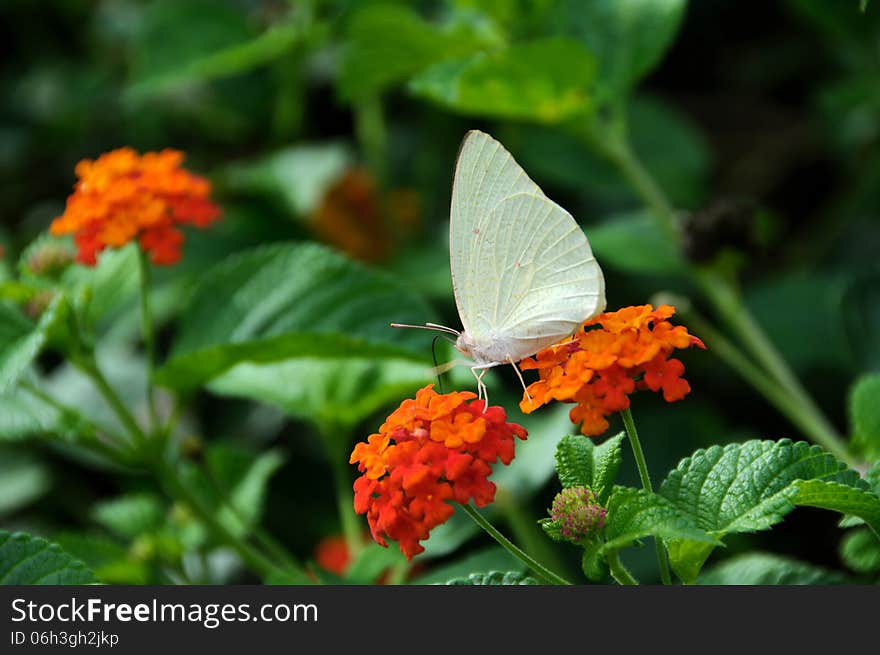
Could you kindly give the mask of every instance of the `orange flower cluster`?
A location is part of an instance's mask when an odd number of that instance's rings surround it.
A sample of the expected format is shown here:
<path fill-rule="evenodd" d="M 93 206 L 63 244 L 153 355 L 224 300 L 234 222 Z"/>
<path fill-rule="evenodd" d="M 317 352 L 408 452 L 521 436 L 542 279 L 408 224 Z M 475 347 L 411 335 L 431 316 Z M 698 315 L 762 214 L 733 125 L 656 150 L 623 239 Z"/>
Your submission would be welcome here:
<path fill-rule="evenodd" d="M 356 445 L 350 459 L 363 474 L 354 483 L 356 513 L 366 514 L 373 538 L 379 544 L 386 546 L 385 536 L 398 542 L 400 549 L 408 559 L 425 550 L 418 542 L 428 538 L 431 529 L 449 519 L 454 510 L 449 500 L 464 504 L 472 500 L 480 508 L 493 501 L 496 488 L 488 479 L 492 464 L 499 460 L 507 465 L 514 458 L 515 438 L 526 439 L 527 431 L 517 424 L 507 423 L 504 409 L 497 406 L 488 407 L 471 392 L 436 393 L 429 384 L 417 392 L 415 399 L 407 399 L 387 419 L 376 434 Z"/>
<path fill-rule="evenodd" d="M 49 231 L 54 235 L 73 234 L 79 250 L 77 261 L 90 266 L 95 266 L 97 254 L 107 247 L 121 247 L 136 238 L 155 264 L 170 265 L 179 261 L 184 237 L 178 226 L 187 224 L 205 228 L 220 216 L 220 209 L 208 199 L 211 189 L 209 181 L 180 168 L 184 153 L 169 149 L 158 152 L 148 152 L 141 156 L 131 148 L 121 148 L 102 155 L 96 160 L 81 160 L 75 169 L 78 180 L 73 194 L 68 197 L 64 214 L 53 221 Z"/>
<path fill-rule="evenodd" d="M 681 377 L 685 368 L 680 360 L 670 357 L 674 350 L 687 348 L 693 345 L 705 349 L 703 342 L 689 333 L 684 326 L 674 326 L 667 320 L 675 311 L 672 306 L 662 305 L 655 310 L 651 305 L 641 305 L 601 314 L 583 324 L 582 328 L 569 340 L 540 351 L 534 358 L 520 362 L 521 369 L 538 369 L 541 378 L 530 385 L 520 404 L 521 411 L 529 413 L 552 400 L 577 403 L 570 413 L 572 422 L 581 424 L 581 432 L 587 436 L 599 435 L 609 427 L 606 416 L 629 407 L 629 395 L 637 389 L 661 391 L 666 402 L 681 401 L 690 391 L 690 385 Z"/>

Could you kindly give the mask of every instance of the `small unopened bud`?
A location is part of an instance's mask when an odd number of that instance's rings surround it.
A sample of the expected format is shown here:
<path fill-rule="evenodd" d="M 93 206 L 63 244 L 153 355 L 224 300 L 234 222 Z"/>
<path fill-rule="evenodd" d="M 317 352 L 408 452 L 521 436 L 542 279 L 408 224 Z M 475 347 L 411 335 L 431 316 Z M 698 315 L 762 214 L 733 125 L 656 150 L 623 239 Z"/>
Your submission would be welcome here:
<path fill-rule="evenodd" d="M 564 538 L 573 541 L 579 541 L 591 536 L 603 527 L 607 510 L 599 504 L 595 495 L 589 488 L 582 486 L 577 486 L 564 489 L 554 498 L 551 508 L 551 518 L 554 524 L 558 527 L 560 535 Z"/>
<path fill-rule="evenodd" d="M 50 305 L 56 294 L 55 290 L 47 289 L 43 289 L 36 292 L 26 303 L 24 307 L 24 311 L 27 316 L 33 320 L 37 320 Z"/>
<path fill-rule="evenodd" d="M 27 268 L 33 275 L 54 278 L 58 276 L 74 261 L 75 253 L 70 247 L 62 243 L 44 243 L 34 249 L 26 261 Z"/>

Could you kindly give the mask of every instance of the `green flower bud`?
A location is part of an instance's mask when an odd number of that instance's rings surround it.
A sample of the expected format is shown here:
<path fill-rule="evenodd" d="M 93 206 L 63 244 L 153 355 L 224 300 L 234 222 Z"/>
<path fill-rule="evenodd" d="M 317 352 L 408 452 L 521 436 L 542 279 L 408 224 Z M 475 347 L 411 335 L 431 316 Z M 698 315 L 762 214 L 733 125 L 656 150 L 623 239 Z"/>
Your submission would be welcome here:
<path fill-rule="evenodd" d="M 577 542 L 591 536 L 603 527 L 607 510 L 599 504 L 595 495 L 589 488 L 581 486 L 563 489 L 554 499 L 551 508 L 551 519 L 558 528 L 561 536 L 566 539 Z"/>

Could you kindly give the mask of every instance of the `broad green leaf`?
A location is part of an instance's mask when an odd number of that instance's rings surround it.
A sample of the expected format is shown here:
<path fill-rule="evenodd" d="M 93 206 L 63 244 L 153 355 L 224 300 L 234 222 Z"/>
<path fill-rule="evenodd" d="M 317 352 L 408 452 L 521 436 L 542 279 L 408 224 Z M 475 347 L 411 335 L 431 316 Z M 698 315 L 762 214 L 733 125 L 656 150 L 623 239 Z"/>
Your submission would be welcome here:
<path fill-rule="evenodd" d="M 853 433 L 853 443 L 866 458 L 873 459 L 880 457 L 880 374 L 871 374 L 860 377 L 849 394 L 849 407 L 850 421 Z"/>
<path fill-rule="evenodd" d="M 619 215 L 589 229 L 589 238 L 591 246 L 597 257 L 603 264 L 627 273 L 654 275 L 664 275 L 681 274 L 686 271 L 686 264 L 678 250 L 669 241 L 661 231 L 647 210 L 638 210 L 627 214 Z"/>
<path fill-rule="evenodd" d="M 587 486 L 596 494 L 601 504 L 605 502 L 613 487 L 616 475 L 622 460 L 621 444 L 625 433 L 619 433 L 597 446 L 592 440 L 581 435 L 567 435 L 559 442 L 556 452 L 557 473 L 563 488 L 575 486 Z"/>
<path fill-rule="evenodd" d="M 701 585 L 812 585 L 846 584 L 848 580 L 842 574 L 790 558 L 768 553 L 747 553 L 726 560 L 701 574 L 697 583 Z"/>
<path fill-rule="evenodd" d="M 131 539 L 143 534 L 157 530 L 163 523 L 165 518 L 165 512 L 162 502 L 158 497 L 148 493 L 140 493 L 122 496 L 96 504 L 92 511 L 92 518 L 111 532 L 123 538 Z"/>
<path fill-rule="evenodd" d="M 663 497 L 645 490 L 626 487 L 616 487 L 608 499 L 606 523 L 604 532 L 605 542 L 601 552 L 616 550 L 631 545 L 639 539 L 650 536 L 665 539 L 683 539 L 703 543 L 712 547 L 721 544 L 718 540 L 705 532 L 695 524 L 692 516 Z"/>
<path fill-rule="evenodd" d="M 304 358 L 269 364 L 240 363 L 209 383 L 208 388 L 216 394 L 250 398 L 258 402 L 274 404 L 290 415 L 309 422 L 352 427 L 382 407 L 409 395 L 416 389 L 433 380 L 429 365 L 400 360 L 378 360 L 355 357 L 339 360 Z"/>
<path fill-rule="evenodd" d="M 74 265 L 68 268 L 62 278 L 62 285 L 69 293 L 88 326 L 94 328 L 105 324 L 120 316 L 123 310 L 130 311 L 134 308 L 133 302 L 137 296 L 139 285 L 139 275 L 137 245 L 132 244 L 120 249 L 105 250 L 98 256 L 98 264 L 94 267 Z"/>
<path fill-rule="evenodd" d="M 261 516 L 270 479 L 284 464 L 285 458 L 279 450 L 270 450 L 256 454 L 243 448 L 221 444 L 215 444 L 210 447 L 205 456 L 208 474 L 213 487 L 213 493 L 225 502 L 219 512 L 219 519 L 237 534 L 246 534 L 250 528 L 258 522 Z M 215 499 L 211 506 L 220 507 L 220 503 Z"/>
<path fill-rule="evenodd" d="M 480 35 L 463 25 L 440 26 L 427 22 L 411 9 L 397 6 L 379 5 L 366 7 L 351 18 L 338 81 L 341 94 L 349 99 L 375 94 L 408 78 L 431 64 L 475 52 L 487 42 L 485 35 Z"/>
<path fill-rule="evenodd" d="M 277 151 L 256 160 L 232 163 L 224 169 L 221 176 L 225 185 L 234 190 L 252 193 L 260 193 L 280 198 L 294 216 L 307 217 L 317 208 L 326 191 L 354 161 L 354 156 L 349 145 L 339 142 L 329 142 L 294 146 Z"/>
<path fill-rule="evenodd" d="M 283 22 L 272 26 L 263 33 L 244 41 L 204 53 L 193 53 L 192 58 L 178 62 L 177 66 L 168 70 L 152 71 L 129 87 L 128 92 L 132 98 L 154 94 L 166 93 L 184 85 L 224 78 L 244 73 L 267 64 L 288 53 L 305 39 L 307 33 L 302 27 L 292 22 Z"/>
<path fill-rule="evenodd" d="M 676 35 L 686 6 L 686 0 L 593 0 L 586 2 L 575 0 L 565 0 L 557 9 L 556 14 L 561 31 L 578 37 L 595 55 L 599 64 L 599 81 L 611 97 L 623 94 L 633 86 L 646 74 L 657 65 Z"/>
<path fill-rule="evenodd" d="M 851 486 L 832 481 L 814 480 L 796 481 L 793 486 L 798 490 L 793 500 L 797 506 L 810 506 L 839 512 L 846 515 L 855 516 L 861 519 L 874 530 L 880 540 L 880 496 L 866 489 Z"/>
<path fill-rule="evenodd" d="M 786 439 L 775 442 L 757 440 L 698 450 L 690 457 L 683 459 L 662 484 L 659 493 L 692 517 L 698 527 L 719 539 L 730 533 L 766 530 L 783 519 L 797 505 L 799 492 L 798 483 L 804 480 L 823 480 L 858 490 L 866 486 L 857 474 L 819 447 Z M 686 582 L 693 582 L 714 546 L 673 539 L 668 545 L 671 563 L 677 574 Z"/>
<path fill-rule="evenodd" d="M 465 577 L 449 579 L 445 584 L 459 586 L 463 585 L 470 586 L 499 585 L 537 585 L 542 584 L 534 578 L 526 574 L 520 572 L 514 571 L 503 572 L 499 571 L 492 571 L 484 573 L 473 573 Z"/>
<path fill-rule="evenodd" d="M 606 581 L 610 574 L 608 565 L 603 553 L 603 543 L 598 539 L 587 544 L 584 548 L 581 561 L 581 568 L 587 579 L 597 582 Z"/>
<path fill-rule="evenodd" d="M 64 550 L 87 565 L 102 582 L 109 584 L 146 584 L 150 582 L 148 564 L 131 555 L 126 547 L 116 540 L 99 533 L 62 533 L 53 535 L 53 540 Z"/>
<path fill-rule="evenodd" d="M 880 572 L 880 541 L 875 533 L 866 528 L 858 528 L 848 532 L 843 539 L 840 546 L 840 555 L 842 560 L 849 569 L 861 573 L 875 573 Z"/>
<path fill-rule="evenodd" d="M 67 315 L 68 308 L 63 296 L 58 295 L 35 323 L 26 318 L 19 309 L 7 303 L 0 302 L 0 394 L 8 391 L 45 347 Z"/>
<path fill-rule="evenodd" d="M 28 505 L 48 492 L 51 486 L 51 475 L 48 466 L 35 455 L 29 452 L 3 448 L 0 453 L 0 516 L 8 515 Z"/>
<path fill-rule="evenodd" d="M 241 362 L 270 363 L 301 357 L 337 359 L 353 356 L 370 357 L 395 357 L 427 362 L 427 350 L 424 336 L 411 331 L 390 329 L 389 324 L 394 321 L 422 324 L 434 313 L 401 283 L 386 274 L 366 268 L 316 244 L 277 244 L 252 250 L 230 258 L 204 275 L 191 300 L 169 359 L 155 376 L 160 383 L 178 389 L 190 389 L 217 376 Z"/>
<path fill-rule="evenodd" d="M 218 53 L 248 42 L 254 35 L 243 12 L 237 9 L 233 4 L 213 2 L 209 0 L 160 0 L 146 4 L 143 13 L 137 17 L 140 25 L 133 43 L 130 66 L 132 88 L 139 96 L 168 86 L 168 80 L 174 81 L 179 74 L 190 73 L 186 77 L 193 79 L 192 72 L 199 72 L 200 63 Z M 192 25 L 198 25 L 199 29 L 193 29 Z"/>
<path fill-rule="evenodd" d="M 71 417 L 64 415 L 59 411 L 26 391 L 19 389 L 13 389 L 0 396 L 0 441 L 7 441 L 19 440 L 51 434 L 72 435 L 77 432 L 76 424 Z"/>
<path fill-rule="evenodd" d="M 463 58 L 438 64 L 423 72 L 411 81 L 409 87 L 413 93 L 462 114 L 553 123 L 588 112 L 592 107 L 591 87 L 595 74 L 595 63 L 592 55 L 576 41 L 561 37 L 513 45 L 508 48 L 490 52 L 482 52 Z"/>
<path fill-rule="evenodd" d="M 92 584 L 98 582 L 95 576 L 84 564 L 67 553 L 59 546 L 44 539 L 20 532 L 12 533 L 0 529 L 0 585 L 63 585 Z"/>
<path fill-rule="evenodd" d="M 412 580 L 411 584 L 421 585 L 442 583 L 451 579 L 465 577 L 475 572 L 482 571 L 507 571 L 525 573 L 526 569 L 525 565 L 500 546 L 491 546 L 458 559 L 450 563 L 433 568 Z"/>

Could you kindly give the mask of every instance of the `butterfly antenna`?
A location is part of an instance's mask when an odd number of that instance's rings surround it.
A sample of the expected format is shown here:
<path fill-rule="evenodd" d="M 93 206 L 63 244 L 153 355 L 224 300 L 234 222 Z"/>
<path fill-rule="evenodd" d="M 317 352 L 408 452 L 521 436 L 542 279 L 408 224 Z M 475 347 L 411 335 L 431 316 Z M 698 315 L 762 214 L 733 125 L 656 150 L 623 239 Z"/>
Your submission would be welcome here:
<path fill-rule="evenodd" d="M 434 369 L 437 373 L 438 392 L 443 395 L 442 373 L 439 369 L 436 353 L 435 347 L 438 339 L 444 338 L 444 335 L 440 334 L 434 336 L 432 340 L 432 357 L 434 365 Z"/>
<path fill-rule="evenodd" d="M 425 325 L 416 325 L 395 323 L 391 323 L 390 326 L 394 328 L 406 328 L 439 331 L 458 336 L 461 335 L 459 331 L 449 327 L 427 322 Z"/>

